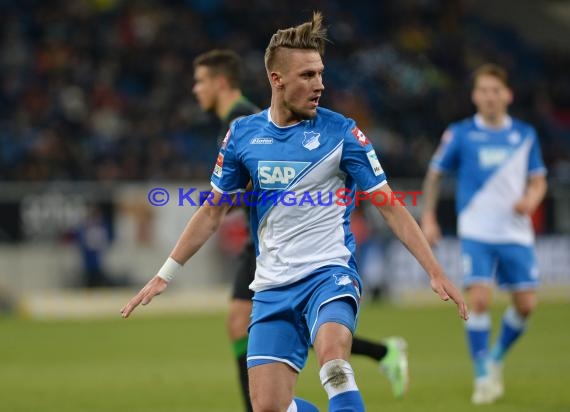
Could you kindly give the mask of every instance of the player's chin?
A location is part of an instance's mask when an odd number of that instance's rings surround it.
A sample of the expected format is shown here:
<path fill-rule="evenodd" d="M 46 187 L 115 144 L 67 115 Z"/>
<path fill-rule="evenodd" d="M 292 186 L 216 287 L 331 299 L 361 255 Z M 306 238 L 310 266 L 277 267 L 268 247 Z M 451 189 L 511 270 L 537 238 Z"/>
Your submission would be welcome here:
<path fill-rule="evenodd" d="M 313 119 L 317 114 L 317 107 L 315 106 L 304 111 L 304 117 L 307 119 Z"/>

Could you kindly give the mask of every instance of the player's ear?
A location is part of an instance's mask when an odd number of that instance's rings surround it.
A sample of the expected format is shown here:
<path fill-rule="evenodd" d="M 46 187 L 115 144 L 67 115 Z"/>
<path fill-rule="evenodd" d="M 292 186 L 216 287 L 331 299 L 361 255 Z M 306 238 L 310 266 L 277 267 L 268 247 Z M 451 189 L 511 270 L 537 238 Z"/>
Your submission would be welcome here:
<path fill-rule="evenodd" d="M 474 106 L 477 106 L 476 99 L 476 90 L 474 87 L 471 92 L 471 101 Z"/>
<path fill-rule="evenodd" d="M 282 89 L 283 87 L 282 75 L 278 72 L 272 71 L 269 75 L 270 80 L 272 87 L 278 89 Z"/>
<path fill-rule="evenodd" d="M 221 75 L 218 75 L 214 77 L 214 81 L 218 90 L 222 88 L 223 88 L 227 87 L 228 83 L 228 82 L 227 78 Z"/>
<path fill-rule="evenodd" d="M 507 105 L 513 104 L 512 103 L 514 99 L 514 94 L 511 88 L 507 88 Z"/>

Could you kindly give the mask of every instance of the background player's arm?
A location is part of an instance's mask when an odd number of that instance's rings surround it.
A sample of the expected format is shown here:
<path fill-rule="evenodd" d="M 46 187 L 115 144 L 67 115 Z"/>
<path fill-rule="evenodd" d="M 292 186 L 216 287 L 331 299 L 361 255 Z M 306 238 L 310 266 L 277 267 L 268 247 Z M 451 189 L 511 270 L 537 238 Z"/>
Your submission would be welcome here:
<path fill-rule="evenodd" d="M 440 186 L 440 182 L 442 174 L 439 170 L 430 168 L 424 180 L 422 189 L 423 203 L 421 221 L 421 227 L 429 244 L 433 246 L 437 244 L 441 237 L 441 232 L 440 227 L 437 221 L 437 206 L 439 198 Z"/>
<path fill-rule="evenodd" d="M 427 273 L 430 278 L 430 283 L 433 290 L 439 295 L 442 300 L 447 300 L 450 298 L 457 304 L 459 313 L 462 319 L 467 320 L 467 307 L 460 293 L 446 276 L 433 254 L 429 245 L 420 228 L 415 220 L 404 205 L 400 205 L 399 202 L 385 202 L 385 204 L 377 207 L 391 229 L 398 238 L 414 256 Z M 387 199 L 392 199 L 391 191 L 390 187 L 386 183 L 379 191 L 384 192 Z"/>
<path fill-rule="evenodd" d="M 181 265 L 182 265 L 192 257 L 212 235 L 216 231 L 230 207 L 229 201 L 220 203 L 222 194 L 214 190 L 214 196 L 211 200 L 212 204 L 204 203 L 190 219 L 169 256 Z M 137 293 L 121 310 L 122 316 L 126 318 L 140 304 L 146 305 L 151 301 L 153 297 L 161 293 L 166 289 L 167 281 L 156 275 Z"/>
<path fill-rule="evenodd" d="M 536 174 L 530 176 L 524 196 L 518 201 L 516 203 L 514 207 L 515 211 L 520 214 L 532 214 L 543 200 L 547 190 L 547 182 L 544 174 Z"/>

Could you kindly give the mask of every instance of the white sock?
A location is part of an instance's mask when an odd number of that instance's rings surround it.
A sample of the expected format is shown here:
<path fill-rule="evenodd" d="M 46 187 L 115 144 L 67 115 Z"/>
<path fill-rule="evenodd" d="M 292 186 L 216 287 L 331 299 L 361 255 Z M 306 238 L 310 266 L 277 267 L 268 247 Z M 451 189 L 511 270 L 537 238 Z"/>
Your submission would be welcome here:
<path fill-rule="evenodd" d="M 322 385 L 327 393 L 329 399 L 339 394 L 350 391 L 359 391 L 355 381 L 353 369 L 349 363 L 342 359 L 336 359 L 327 362 L 323 365 L 319 373 Z"/>

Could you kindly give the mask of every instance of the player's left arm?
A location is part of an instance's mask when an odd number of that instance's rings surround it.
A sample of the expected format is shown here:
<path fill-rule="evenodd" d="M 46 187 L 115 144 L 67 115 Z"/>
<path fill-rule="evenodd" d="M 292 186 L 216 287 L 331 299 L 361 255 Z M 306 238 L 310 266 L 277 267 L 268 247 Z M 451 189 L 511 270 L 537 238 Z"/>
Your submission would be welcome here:
<path fill-rule="evenodd" d="M 434 256 L 429 245 L 420 228 L 405 206 L 393 201 L 382 202 L 383 206 L 376 206 L 394 233 L 411 252 L 429 275 L 432 289 L 444 300 L 452 299 L 457 305 L 459 313 L 463 319 L 467 319 L 467 310 L 466 305 L 460 293 L 446 276 Z M 350 120 L 346 124 L 346 130 L 341 161 L 341 169 L 354 178 L 358 186 L 370 194 L 370 198 L 375 199 L 374 193 L 380 192 L 380 198 L 387 199 L 394 199 L 392 192 L 386 181 L 386 176 L 381 166 L 375 151 L 371 143 L 360 129 L 355 125 L 354 121 Z"/>
<path fill-rule="evenodd" d="M 393 232 L 418 261 L 427 273 L 430 278 L 430 284 L 433 290 L 438 294 L 441 299 L 447 301 L 450 297 L 456 304 L 461 318 L 467 320 L 467 307 L 460 292 L 447 277 L 433 254 L 428 242 L 416 221 L 411 215 L 405 206 L 396 201 L 394 202 L 385 202 L 377 207 L 380 212 Z M 395 199 L 392 195 L 392 191 L 388 184 L 386 184 L 376 191 L 384 193 L 382 197 L 388 199 Z"/>
<path fill-rule="evenodd" d="M 532 139 L 528 162 L 528 173 L 529 177 L 523 197 L 516 202 L 514 206 L 515 211 L 520 214 L 532 214 L 542 202 L 547 190 L 547 184 L 546 175 L 547 171 L 543 161 L 539 141 L 535 131 L 532 127 L 529 134 L 529 138 Z"/>
<path fill-rule="evenodd" d="M 514 208 L 517 213 L 522 214 L 532 214 L 536 210 L 543 200 L 547 191 L 547 182 L 545 174 L 536 174 L 530 176 L 527 185 L 524 196 L 515 203 Z"/>

